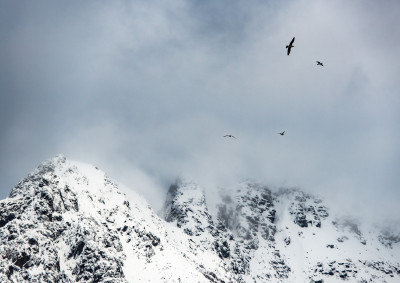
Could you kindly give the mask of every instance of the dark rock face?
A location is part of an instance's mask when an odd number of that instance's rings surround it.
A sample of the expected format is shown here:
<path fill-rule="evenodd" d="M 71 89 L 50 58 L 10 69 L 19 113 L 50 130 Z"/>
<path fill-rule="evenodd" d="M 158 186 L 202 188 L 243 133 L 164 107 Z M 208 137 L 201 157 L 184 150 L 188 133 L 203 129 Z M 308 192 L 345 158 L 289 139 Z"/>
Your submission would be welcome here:
<path fill-rule="evenodd" d="M 294 197 L 293 201 L 289 210 L 290 214 L 294 216 L 293 221 L 296 224 L 300 227 L 305 228 L 312 226 L 316 227 L 321 228 L 322 220 L 329 216 L 328 209 L 324 206 L 320 205 L 322 200 L 316 198 L 297 189 L 285 189 L 281 190 L 277 193 L 277 197 L 282 196 L 292 196 Z"/>
<path fill-rule="evenodd" d="M 336 277 L 337 279 L 348 280 L 353 280 L 355 279 L 358 272 L 357 268 L 353 262 L 349 259 L 343 262 L 338 262 L 334 261 L 327 263 L 329 264 L 317 263 L 313 273 L 325 275 L 331 277 Z M 315 282 L 318 280 L 314 281 Z"/>
<path fill-rule="evenodd" d="M 18 256 L 15 262 L 13 263 L 17 266 L 21 268 L 30 260 L 30 256 L 24 252 L 19 256 Z"/>
<path fill-rule="evenodd" d="M 271 263 L 273 268 L 275 269 L 276 273 L 275 277 L 279 279 L 285 279 L 289 277 L 289 274 L 291 270 L 292 269 L 288 266 L 286 264 L 283 259 L 275 259 L 277 260 L 273 260 L 269 263 Z"/>
<path fill-rule="evenodd" d="M 361 261 L 362 264 L 371 268 L 379 271 L 390 276 L 390 277 L 394 277 L 394 275 L 400 275 L 400 270 L 399 266 L 395 267 L 397 266 L 390 265 L 383 261 Z"/>
<path fill-rule="evenodd" d="M 230 248 L 228 242 L 223 240 L 221 245 L 217 240 L 215 243 L 215 249 L 221 258 L 228 258 L 230 255 Z"/>
<path fill-rule="evenodd" d="M 378 238 L 379 240 L 383 245 L 392 249 L 394 244 L 396 244 L 400 242 L 400 235 L 396 234 L 392 231 L 388 230 L 384 230 Z"/>
<path fill-rule="evenodd" d="M 250 272 L 250 262 L 253 257 L 255 252 L 260 248 L 260 242 L 259 237 L 267 241 L 269 248 L 273 250 L 275 246 L 275 241 L 276 227 L 275 223 L 276 217 L 276 210 L 274 204 L 275 201 L 274 196 L 269 188 L 259 183 L 249 181 L 243 183 L 237 191 L 234 199 L 227 196 L 223 197 L 224 202 L 219 205 L 219 212 L 218 217 L 220 225 L 233 234 L 241 249 L 243 254 L 240 271 L 245 274 Z M 275 251 L 272 256 L 273 260 L 269 261 L 269 265 L 273 268 L 274 272 L 273 276 L 278 279 L 287 278 L 291 268 L 287 266 L 284 259 L 280 258 L 279 251 Z M 270 280 L 271 274 L 265 272 L 264 275 L 257 275 L 258 280 Z"/>
<path fill-rule="evenodd" d="M 198 236 L 202 234 L 207 227 L 213 226 L 213 222 L 211 216 L 208 212 L 208 209 L 206 205 L 204 194 L 198 186 L 192 183 L 185 183 L 181 180 L 178 180 L 175 185 L 171 185 L 167 195 L 167 199 L 164 210 L 164 217 L 167 222 L 172 222 L 176 221 L 177 226 L 184 229 L 185 233 L 191 236 Z"/>
<path fill-rule="evenodd" d="M 224 203 L 219 206 L 219 212 L 218 217 L 221 224 L 232 232 L 237 238 L 247 242 L 247 246 L 251 249 L 257 249 L 257 242 L 256 235 L 260 232 L 263 238 L 270 241 L 274 241 L 274 235 L 276 231 L 276 228 L 274 224 L 276 211 L 274 208 L 272 194 L 270 190 L 266 187 L 255 183 L 246 183 L 237 193 L 237 199 L 228 203 Z"/>
<path fill-rule="evenodd" d="M 194 183 L 178 179 L 170 188 L 167 194 L 167 199 L 164 206 L 163 213 L 165 220 L 169 222 L 176 222 L 176 226 L 182 229 L 190 238 L 193 243 L 200 245 L 216 253 L 223 260 L 227 261 L 226 270 L 237 275 L 236 280 L 240 280 L 240 274 L 245 274 L 248 267 L 248 261 L 241 248 L 234 240 L 234 236 L 228 231 L 226 226 L 227 222 L 221 221 L 214 223 L 207 207 L 204 192 Z M 215 276 L 205 273 L 205 278 L 216 280 L 215 282 L 219 282 Z"/>
<path fill-rule="evenodd" d="M 95 231 L 83 229 L 84 224 L 88 227 L 100 227 L 94 220 L 84 217 L 77 218 L 77 222 L 66 221 L 64 217 L 68 212 L 79 213 L 79 205 L 77 197 L 67 186 L 63 185 L 61 179 L 55 174 L 55 168 L 65 162 L 65 158 L 60 157 L 55 160 L 43 164 L 32 174 L 19 183 L 12 191 L 8 199 L 0 203 L 0 256 L 2 263 L 0 270 L 0 282 L 10 281 L 19 282 L 58 282 L 103 282 L 105 278 L 113 278 L 118 282 L 124 282 L 124 276 L 121 269 L 122 263 L 117 248 L 120 244 L 116 238 L 112 245 L 108 246 L 98 241 Z M 58 246 L 62 244 L 73 246 L 67 259 L 74 266 L 71 274 L 59 265 L 61 256 Z M 117 231 L 106 230 L 106 234 L 111 237 L 115 236 Z M 115 249 L 115 256 L 110 256 L 106 249 Z M 36 272 L 41 269 L 45 272 Z"/>
<path fill-rule="evenodd" d="M 218 215 L 216 224 L 212 221 L 205 204 L 205 198 L 201 197 L 201 206 L 179 206 L 180 201 L 175 197 L 169 197 L 169 203 L 175 205 L 174 216 L 167 219 L 177 222 L 177 226 L 182 228 L 188 234 L 185 225 L 191 221 L 186 218 L 195 219 L 194 223 L 198 223 L 203 229 L 196 228 L 197 234 L 190 234 L 193 238 L 204 233 L 210 233 L 215 239 L 213 249 L 221 258 L 229 262 L 233 273 L 238 275 L 237 280 L 247 281 L 250 277 L 255 282 L 265 282 L 274 278 L 283 282 L 291 282 L 290 277 L 292 270 L 287 261 L 285 256 L 281 256 L 281 252 L 278 248 L 276 236 L 278 232 L 276 224 L 277 218 L 277 205 L 281 200 L 290 200 L 288 209 L 292 222 L 305 231 L 309 229 L 322 229 L 324 225 L 331 224 L 326 222 L 329 215 L 328 209 L 323 205 L 321 200 L 296 189 L 288 189 L 273 193 L 265 186 L 252 182 L 244 182 L 235 193 L 222 196 L 222 202 L 218 206 Z M 345 261 L 332 261 L 328 263 L 319 263 L 310 273 L 309 282 L 323 282 L 324 278 L 335 278 L 339 280 L 354 280 L 358 279 L 359 267 L 350 258 Z M 367 244 L 357 224 L 349 220 L 341 220 L 333 225 L 339 230 L 344 229 L 355 235 L 362 245 Z M 268 272 L 263 272 L 253 275 L 251 265 L 260 249 L 269 258 L 267 266 L 272 269 Z M 186 193 L 178 186 L 172 187 L 170 194 L 175 196 Z M 337 250 L 341 248 L 333 243 L 327 242 L 322 248 L 329 250 Z M 386 234 L 386 238 L 381 234 L 381 242 L 389 241 L 394 242 L 398 240 L 395 236 Z M 386 263 L 386 267 L 381 269 L 382 273 L 393 274 L 397 271 L 396 267 L 388 268 Z M 293 239 L 288 236 L 281 239 L 287 248 L 291 247 Z M 338 244 L 350 239 L 346 236 L 337 237 Z M 303 232 L 299 231 L 298 237 L 304 237 Z M 189 214 L 194 212 L 196 217 Z M 266 248 L 270 251 L 265 253 Z M 256 260 L 261 261 L 262 257 Z"/>
<path fill-rule="evenodd" d="M 381 248 L 386 256 L 398 252 L 399 234 L 388 230 L 371 235 L 357 221 L 347 218 L 332 218 L 320 199 L 296 189 L 286 189 L 273 193 L 267 186 L 251 181 L 243 182 L 223 196 L 214 219 L 209 212 L 203 190 L 193 182 L 179 180 L 169 188 L 163 212 L 166 223 L 150 211 L 146 202 L 134 199 L 130 204 L 111 180 L 102 173 L 98 174 L 68 161 L 61 156 L 44 164 L 13 188 L 9 198 L 0 202 L 0 282 L 129 282 L 148 281 L 154 273 L 163 273 L 156 282 L 316 282 L 333 281 L 366 282 L 397 282 L 400 277 L 400 267 L 395 258 L 372 258 Z M 136 275 L 146 270 L 149 277 L 141 277 Z M 350 254 L 343 248 L 352 244 Z M 134 269 L 134 274 L 129 276 L 130 268 Z"/>
<path fill-rule="evenodd" d="M 15 214 L 12 212 L 8 212 L 8 214 L 5 210 L 4 214 L 1 215 L 0 224 L 0 228 L 4 227 L 5 225 L 14 219 L 15 219 Z M 3 206 L 3 203 L 2 204 Z"/>

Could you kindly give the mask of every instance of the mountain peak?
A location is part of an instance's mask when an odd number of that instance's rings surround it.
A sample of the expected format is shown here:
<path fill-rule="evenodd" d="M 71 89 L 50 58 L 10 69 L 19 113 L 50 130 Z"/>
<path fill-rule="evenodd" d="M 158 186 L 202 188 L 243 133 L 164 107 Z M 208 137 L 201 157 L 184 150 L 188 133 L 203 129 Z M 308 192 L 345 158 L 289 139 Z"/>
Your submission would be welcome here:
<path fill-rule="evenodd" d="M 8 199 L 0 201 L 0 282 L 139 282 L 263 282 L 268 281 L 291 282 L 315 282 L 347 280 L 355 281 L 398 282 L 400 277 L 400 235 L 395 229 L 381 231 L 372 227 L 364 227 L 356 219 L 339 217 L 331 212 L 321 199 L 297 189 L 282 189 L 274 192 L 265 184 L 248 180 L 226 190 L 218 207 L 218 215 L 214 220 L 209 212 L 203 188 L 189 179 L 180 178 L 169 187 L 163 213 L 164 219 L 159 218 L 142 198 L 133 194 L 129 202 L 120 190 L 119 185 L 94 166 L 70 160 L 60 155 L 43 163 L 13 188 Z"/>
<path fill-rule="evenodd" d="M 170 225 L 158 217 L 141 197 L 134 197 L 128 201 L 120 190 L 119 186 L 94 166 L 79 162 L 71 161 L 62 156 L 58 156 L 43 163 L 13 188 L 9 198 L 0 201 L 0 282 L 135 282 L 143 280 L 147 282 L 191 282 L 195 277 L 197 282 L 209 282 L 208 278 L 224 278 L 224 281 L 230 281 L 231 275 L 224 271 L 217 255 L 210 257 L 206 250 L 201 252 L 203 260 L 198 261 L 199 251 L 194 253 L 195 248 L 191 246 L 186 234 L 178 228 Z M 203 199 L 200 194 L 195 194 L 191 203 L 201 205 Z M 180 189 L 195 192 L 188 183 Z"/>
<path fill-rule="evenodd" d="M 176 222 L 177 227 L 181 228 L 189 235 L 199 235 L 204 231 L 204 227 L 212 226 L 212 220 L 207 208 L 204 190 L 196 183 L 180 177 L 173 185 L 171 185 L 168 191 L 166 201 L 164 205 L 163 213 L 164 219 L 168 222 Z"/>
<path fill-rule="evenodd" d="M 66 157 L 62 155 L 58 155 L 42 163 L 33 171 L 25 178 L 11 190 L 9 197 L 11 198 L 28 193 L 25 189 L 32 189 L 36 183 L 40 181 L 44 176 L 48 175 L 56 176 L 54 173 L 57 167 L 59 167 L 66 163 Z M 43 184 L 40 185 L 43 186 Z"/>
<path fill-rule="evenodd" d="M 14 280 L 19 282 L 32 280 L 53 282 L 60 281 L 75 281 L 88 280 L 92 278 L 102 278 L 108 273 L 119 282 L 123 279 L 122 264 L 121 242 L 115 237 L 116 231 L 108 225 L 122 225 L 127 217 L 115 217 L 127 214 L 129 209 L 123 195 L 105 174 L 91 165 L 70 161 L 60 155 L 43 163 L 12 189 L 9 198 L 0 203 L 2 233 L 0 235 L 0 244 L 5 254 L 0 272 L 0 281 Z M 96 265 L 103 270 L 92 273 Z M 109 252 L 100 252 L 108 247 Z"/>

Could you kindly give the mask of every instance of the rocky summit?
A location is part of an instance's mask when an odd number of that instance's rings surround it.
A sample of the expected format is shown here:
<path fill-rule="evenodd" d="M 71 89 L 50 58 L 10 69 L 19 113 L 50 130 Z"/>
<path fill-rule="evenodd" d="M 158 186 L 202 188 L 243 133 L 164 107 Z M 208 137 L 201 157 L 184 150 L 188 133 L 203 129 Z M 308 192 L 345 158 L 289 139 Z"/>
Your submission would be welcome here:
<path fill-rule="evenodd" d="M 179 179 L 169 187 L 164 206 L 159 216 L 154 212 L 143 198 L 135 194 L 128 200 L 122 192 L 127 189 L 118 184 L 96 167 L 59 156 L 43 163 L 12 189 L 8 198 L 0 202 L 0 282 L 400 282 L 400 233 L 393 227 L 384 229 L 366 225 L 353 218 L 335 216 L 321 199 L 297 189 L 284 189 L 273 191 L 267 186 L 253 181 L 247 181 L 220 192 L 220 201 L 213 213 L 207 205 L 206 195 L 201 187 L 191 180 Z"/>

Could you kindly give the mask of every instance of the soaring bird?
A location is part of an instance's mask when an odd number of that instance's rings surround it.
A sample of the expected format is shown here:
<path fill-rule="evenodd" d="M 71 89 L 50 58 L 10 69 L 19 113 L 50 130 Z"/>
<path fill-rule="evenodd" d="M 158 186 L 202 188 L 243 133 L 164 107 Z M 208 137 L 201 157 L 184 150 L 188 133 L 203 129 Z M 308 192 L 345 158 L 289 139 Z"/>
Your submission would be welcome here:
<path fill-rule="evenodd" d="M 280 134 L 282 137 L 285 133 L 285 131 L 282 132 L 277 134 Z"/>
<path fill-rule="evenodd" d="M 235 138 L 236 140 L 236 137 L 230 134 L 228 134 L 222 137 L 224 137 Z"/>
<path fill-rule="evenodd" d="M 295 40 L 295 37 L 293 37 L 293 38 L 289 44 L 290 45 L 286 45 L 287 51 L 287 55 L 289 55 L 291 51 L 291 48 L 294 47 L 293 44 Z"/>
<path fill-rule="evenodd" d="M 319 62 L 321 61 L 316 61 L 317 63 L 317 65 L 324 66 L 323 63 Z"/>

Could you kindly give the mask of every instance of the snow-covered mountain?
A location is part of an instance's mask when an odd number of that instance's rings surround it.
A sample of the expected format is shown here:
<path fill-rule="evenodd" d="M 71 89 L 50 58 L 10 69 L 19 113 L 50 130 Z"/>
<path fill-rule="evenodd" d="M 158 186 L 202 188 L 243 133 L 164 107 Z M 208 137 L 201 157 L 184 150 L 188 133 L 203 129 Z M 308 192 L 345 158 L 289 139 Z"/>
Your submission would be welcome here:
<path fill-rule="evenodd" d="M 392 230 L 385 230 L 359 224 L 355 219 L 338 217 L 332 214 L 322 200 L 299 190 L 289 189 L 272 192 L 267 186 L 250 181 L 243 182 L 236 187 L 226 189 L 217 208 L 217 215 L 211 215 L 203 189 L 191 180 L 179 179 L 169 189 L 161 216 L 157 215 L 142 197 L 135 195 L 128 200 L 121 191 L 121 187 L 94 166 L 68 160 L 62 156 L 58 156 L 41 165 L 13 188 L 8 198 L 0 202 L 0 282 L 339 282 L 400 282 L 400 234 Z"/>

